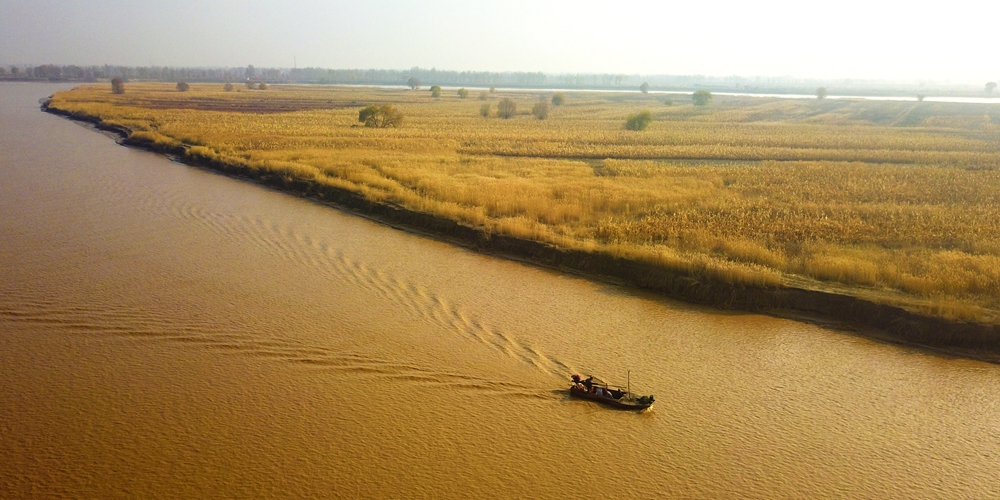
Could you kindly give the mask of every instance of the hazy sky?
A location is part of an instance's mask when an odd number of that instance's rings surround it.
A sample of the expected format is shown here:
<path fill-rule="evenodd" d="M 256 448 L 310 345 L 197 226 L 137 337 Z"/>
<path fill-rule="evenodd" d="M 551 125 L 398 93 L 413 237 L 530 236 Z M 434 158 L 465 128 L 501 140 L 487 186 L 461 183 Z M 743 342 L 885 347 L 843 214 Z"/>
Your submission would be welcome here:
<path fill-rule="evenodd" d="M 1000 78 L 1000 0 L 905 2 L 864 1 L 812 2 L 761 1 L 605 2 L 574 1 L 372 0 L 361 2 L 306 0 L 237 1 L 233 0 L 0 0 L 0 64 L 122 64 L 127 65 L 292 67 L 296 60 L 299 67 L 406 69 L 415 66 L 456 70 L 518 71 L 778 76 L 986 82 Z"/>

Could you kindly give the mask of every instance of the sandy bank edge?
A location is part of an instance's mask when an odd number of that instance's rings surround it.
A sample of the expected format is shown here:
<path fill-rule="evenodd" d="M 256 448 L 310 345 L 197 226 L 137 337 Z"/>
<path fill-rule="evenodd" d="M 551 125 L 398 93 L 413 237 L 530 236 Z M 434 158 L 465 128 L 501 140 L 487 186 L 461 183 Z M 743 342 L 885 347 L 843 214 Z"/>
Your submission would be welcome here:
<path fill-rule="evenodd" d="M 958 322 L 912 313 L 896 306 L 884 305 L 849 295 L 789 287 L 772 288 L 736 285 L 608 255 L 556 248 L 547 244 L 510 236 L 491 234 L 442 217 L 408 210 L 398 206 L 373 202 L 356 193 L 342 189 L 317 185 L 301 180 L 289 180 L 278 174 L 241 169 L 210 161 L 193 161 L 182 147 L 164 150 L 147 143 L 129 140 L 130 130 L 125 127 L 105 124 L 99 118 L 78 115 L 49 106 L 47 102 L 42 105 L 43 111 L 91 124 L 100 130 L 111 132 L 120 138 L 119 143 L 169 155 L 180 162 L 222 173 L 228 176 L 249 181 L 356 213 L 391 226 L 427 235 L 485 253 L 528 262 L 542 267 L 589 276 L 598 280 L 633 286 L 658 293 L 677 300 L 725 309 L 754 312 L 818 323 L 832 321 L 831 327 L 848 330 L 858 335 L 883 341 L 914 346 L 949 355 L 1000 363 L 1000 326 Z"/>

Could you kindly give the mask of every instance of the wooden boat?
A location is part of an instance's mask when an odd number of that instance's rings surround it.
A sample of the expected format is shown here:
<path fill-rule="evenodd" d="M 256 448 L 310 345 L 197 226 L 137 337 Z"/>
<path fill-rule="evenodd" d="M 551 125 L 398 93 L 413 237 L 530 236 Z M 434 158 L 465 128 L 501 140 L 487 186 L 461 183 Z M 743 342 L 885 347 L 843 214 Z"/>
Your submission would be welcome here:
<path fill-rule="evenodd" d="M 605 405 L 619 409 L 632 410 L 644 410 L 651 407 L 653 403 L 644 404 L 640 404 L 635 400 L 630 400 L 623 397 L 622 399 L 616 399 L 609 397 L 588 392 L 577 388 L 575 384 L 570 387 L 570 395 L 574 397 L 591 400 Z"/>

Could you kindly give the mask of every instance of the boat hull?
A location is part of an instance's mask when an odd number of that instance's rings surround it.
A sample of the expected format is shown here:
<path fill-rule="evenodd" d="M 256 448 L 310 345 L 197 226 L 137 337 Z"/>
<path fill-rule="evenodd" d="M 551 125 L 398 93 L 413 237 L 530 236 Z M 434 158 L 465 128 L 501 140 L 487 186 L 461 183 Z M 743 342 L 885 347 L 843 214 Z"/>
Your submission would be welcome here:
<path fill-rule="evenodd" d="M 652 406 L 652 404 L 641 404 L 625 402 L 611 398 L 587 392 L 585 390 L 581 390 L 574 386 L 571 386 L 570 391 L 570 395 L 578 398 L 591 400 L 613 408 L 627 410 L 645 410 Z"/>

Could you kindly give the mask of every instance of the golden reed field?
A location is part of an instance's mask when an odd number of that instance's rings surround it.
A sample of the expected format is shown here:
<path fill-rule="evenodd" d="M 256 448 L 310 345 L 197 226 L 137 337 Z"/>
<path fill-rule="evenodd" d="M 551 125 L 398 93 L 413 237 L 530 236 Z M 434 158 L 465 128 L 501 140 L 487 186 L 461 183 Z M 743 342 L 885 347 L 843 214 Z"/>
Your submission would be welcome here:
<path fill-rule="evenodd" d="M 542 99 L 549 103 L 553 93 L 470 90 L 464 99 L 455 89 L 443 89 L 438 99 L 427 90 L 310 86 L 272 86 L 266 90 L 224 89 L 222 84 L 192 84 L 189 91 L 178 92 L 173 84 L 129 84 L 124 95 L 113 95 L 109 85 L 86 86 L 54 95 L 49 107 L 131 129 L 131 140 L 164 150 L 184 146 L 190 161 L 219 163 L 347 189 L 374 200 L 451 218 L 493 234 L 509 234 L 568 248 L 609 253 L 738 284 L 786 285 L 844 292 L 946 318 L 998 323 L 1000 304 L 1000 105 L 734 97 L 716 96 L 707 107 L 694 106 L 688 95 L 649 95 L 619 92 L 564 92 L 565 103 L 550 107 L 547 119 L 536 119 L 531 108 Z M 390 104 L 404 116 L 397 128 L 368 128 L 357 120 L 363 106 Z M 654 121 L 642 132 L 624 129 L 627 116 L 648 109 Z M 503 97 L 516 101 L 516 114 L 510 119 L 497 118 L 497 106 Z"/>

